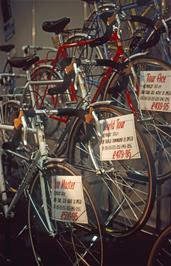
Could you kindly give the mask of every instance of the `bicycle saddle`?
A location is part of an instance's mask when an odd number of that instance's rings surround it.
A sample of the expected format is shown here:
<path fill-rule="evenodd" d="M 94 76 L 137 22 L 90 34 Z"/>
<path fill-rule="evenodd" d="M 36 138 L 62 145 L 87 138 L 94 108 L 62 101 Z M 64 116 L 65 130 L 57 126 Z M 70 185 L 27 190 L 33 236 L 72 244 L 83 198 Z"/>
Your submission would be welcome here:
<path fill-rule="evenodd" d="M 70 18 L 65 17 L 58 20 L 54 21 L 47 21 L 43 22 L 42 27 L 43 30 L 47 32 L 53 32 L 57 34 L 61 33 L 63 32 L 66 25 L 70 22 Z"/>
<path fill-rule="evenodd" d="M 39 57 L 34 55 L 29 55 L 31 56 L 21 57 L 13 57 L 9 59 L 9 62 L 12 67 L 21 68 L 25 69 L 25 70 L 30 68 L 30 66 L 37 62 L 39 59 Z"/>
<path fill-rule="evenodd" d="M 16 45 L 10 44 L 8 45 L 0 45 L 0 50 L 4 52 L 8 52 L 7 53 L 11 51 L 15 46 Z"/>

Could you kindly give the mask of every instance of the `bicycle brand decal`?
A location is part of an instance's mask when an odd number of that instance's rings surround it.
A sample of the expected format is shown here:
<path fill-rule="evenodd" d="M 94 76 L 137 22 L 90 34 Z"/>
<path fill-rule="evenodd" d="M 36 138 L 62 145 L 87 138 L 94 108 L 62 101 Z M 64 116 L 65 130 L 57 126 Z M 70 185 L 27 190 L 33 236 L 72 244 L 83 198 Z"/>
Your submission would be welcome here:
<path fill-rule="evenodd" d="M 119 116 L 100 121 L 102 136 L 101 142 L 100 145 L 100 157 L 101 161 L 112 160 L 122 160 L 135 159 L 140 158 L 140 154 L 136 136 L 135 127 L 134 117 L 132 113 L 127 115 Z"/>
<path fill-rule="evenodd" d="M 85 223 L 83 224 L 88 223 L 86 208 L 83 194 L 82 177 L 80 176 L 52 176 L 52 219 L 66 222 Z"/>
<path fill-rule="evenodd" d="M 140 101 L 140 106 L 141 110 L 160 111 L 167 112 L 171 112 L 171 92 L 170 88 L 171 80 L 171 71 L 141 71 L 140 76 L 140 93 L 139 97 Z"/>

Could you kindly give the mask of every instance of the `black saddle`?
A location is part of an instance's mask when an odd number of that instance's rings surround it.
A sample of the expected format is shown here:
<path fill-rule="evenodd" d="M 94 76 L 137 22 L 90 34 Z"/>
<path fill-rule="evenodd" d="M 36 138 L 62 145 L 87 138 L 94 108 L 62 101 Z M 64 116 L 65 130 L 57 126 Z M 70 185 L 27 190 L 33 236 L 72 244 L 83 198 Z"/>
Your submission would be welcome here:
<path fill-rule="evenodd" d="M 11 51 L 15 46 L 16 45 L 10 44 L 8 45 L 0 45 L 0 51 L 7 52 L 7 53 Z"/>
<path fill-rule="evenodd" d="M 31 56 L 21 57 L 13 57 L 9 59 L 9 62 L 12 67 L 21 68 L 26 70 L 30 68 L 31 66 L 32 65 L 38 61 L 39 59 L 39 57 L 34 55 L 29 55 Z"/>
<path fill-rule="evenodd" d="M 69 24 L 70 20 L 70 18 L 65 17 L 58 20 L 54 21 L 47 21 L 43 22 L 42 27 L 43 30 L 47 32 L 53 32 L 57 34 L 62 33 L 67 24 Z"/>

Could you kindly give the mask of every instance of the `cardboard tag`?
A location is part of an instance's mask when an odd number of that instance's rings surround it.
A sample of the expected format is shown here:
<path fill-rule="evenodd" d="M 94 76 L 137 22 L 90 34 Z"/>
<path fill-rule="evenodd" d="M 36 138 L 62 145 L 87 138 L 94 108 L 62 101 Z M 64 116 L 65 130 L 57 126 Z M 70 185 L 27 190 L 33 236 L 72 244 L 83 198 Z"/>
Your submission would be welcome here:
<path fill-rule="evenodd" d="M 135 159 L 140 158 L 140 154 L 136 135 L 134 118 L 133 114 L 129 114 L 127 115 L 119 116 L 100 121 L 100 122 L 102 129 L 102 137 L 100 147 L 100 157 L 101 161 L 112 160 L 122 160 Z"/>
<path fill-rule="evenodd" d="M 61 221 L 66 222 L 82 223 L 86 224 L 88 223 L 87 214 L 84 197 L 83 192 L 82 177 L 80 176 L 52 176 L 52 219 Z"/>
<path fill-rule="evenodd" d="M 140 96 L 139 94 L 140 106 L 141 110 L 157 111 L 164 112 L 171 112 L 171 71 L 141 71 L 140 76 Z"/>

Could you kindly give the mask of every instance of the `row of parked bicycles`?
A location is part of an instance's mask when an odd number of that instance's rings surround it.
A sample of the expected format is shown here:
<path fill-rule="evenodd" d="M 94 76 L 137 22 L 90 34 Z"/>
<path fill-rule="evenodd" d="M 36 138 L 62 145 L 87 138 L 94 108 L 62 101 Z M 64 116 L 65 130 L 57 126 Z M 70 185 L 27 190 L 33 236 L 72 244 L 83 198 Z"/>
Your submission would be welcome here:
<path fill-rule="evenodd" d="M 0 132 L 1 136 L 0 163 L 0 200 L 1 214 L 7 219 L 11 219 L 15 214 L 17 203 L 23 200 L 27 202 L 28 223 L 27 227 L 34 256 L 37 265 L 47 265 L 47 247 L 51 248 L 51 253 L 58 261 L 61 255 L 65 265 L 104 265 L 103 242 L 105 237 L 120 238 L 128 237 L 145 226 L 152 212 L 156 196 L 157 185 L 169 179 L 171 171 L 171 142 L 170 138 L 171 126 L 170 113 L 171 109 L 169 85 L 171 66 L 171 49 L 170 42 L 171 20 L 169 16 L 168 4 L 165 0 L 141 1 L 125 4 L 120 1 L 85 0 L 89 9 L 89 14 L 81 29 L 69 29 L 70 18 L 66 17 L 53 21 L 44 21 L 41 29 L 52 34 L 53 47 L 49 47 L 26 45 L 22 47 L 23 57 L 11 57 L 10 54 L 15 45 L 0 45 L 0 51 L 7 53 L 7 60 L 3 70 L 0 74 L 1 87 L 0 108 Z M 171 247 L 169 226 L 158 238 L 149 256 L 148 266 L 155 265 L 170 265 Z"/>

